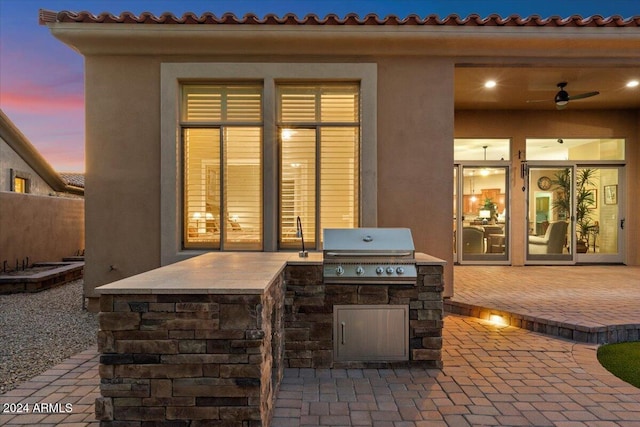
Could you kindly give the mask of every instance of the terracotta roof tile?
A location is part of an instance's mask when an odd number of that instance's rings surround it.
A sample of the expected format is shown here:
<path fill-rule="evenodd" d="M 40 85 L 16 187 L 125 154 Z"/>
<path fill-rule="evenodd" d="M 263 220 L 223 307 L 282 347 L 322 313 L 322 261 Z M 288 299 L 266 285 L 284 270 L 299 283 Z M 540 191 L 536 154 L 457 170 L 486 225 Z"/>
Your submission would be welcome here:
<path fill-rule="evenodd" d="M 230 12 L 219 16 L 208 12 L 199 16 L 189 11 L 180 17 L 166 11 L 160 17 L 147 12 L 136 15 L 130 12 L 122 12 L 119 16 L 104 12 L 96 16 L 86 11 L 80 12 L 63 11 L 56 12 L 41 9 L 39 13 L 40 24 L 59 22 L 92 23 L 161 24 L 177 24 L 250 25 L 420 25 L 451 26 L 534 26 L 565 27 L 640 27 L 640 15 L 625 19 L 620 16 L 605 17 L 597 15 L 584 18 L 576 14 L 566 18 L 555 16 L 546 18 L 536 15 L 525 17 L 514 15 L 503 18 L 495 13 L 484 18 L 474 13 L 464 18 L 454 14 L 441 18 L 436 15 L 421 17 L 417 15 L 409 15 L 403 19 L 392 14 L 383 18 L 375 14 L 368 14 L 362 18 L 356 14 L 348 14 L 343 17 L 333 14 L 326 15 L 323 19 L 312 13 L 301 18 L 293 14 L 286 14 L 282 17 L 272 14 L 268 14 L 261 18 L 254 14 L 247 14 L 240 18 Z"/>
<path fill-rule="evenodd" d="M 83 188 L 85 187 L 84 180 L 85 176 L 83 173 L 79 173 L 61 172 L 59 174 L 64 183 L 76 187 Z"/>

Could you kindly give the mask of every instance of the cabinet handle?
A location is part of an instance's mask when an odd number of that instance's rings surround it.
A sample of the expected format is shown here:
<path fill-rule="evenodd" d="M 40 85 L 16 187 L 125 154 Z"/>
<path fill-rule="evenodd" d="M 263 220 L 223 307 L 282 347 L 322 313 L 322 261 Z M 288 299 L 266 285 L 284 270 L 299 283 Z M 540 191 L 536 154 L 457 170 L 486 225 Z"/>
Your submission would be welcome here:
<path fill-rule="evenodd" d="M 341 344 L 344 345 L 345 345 L 345 322 L 341 322 Z"/>

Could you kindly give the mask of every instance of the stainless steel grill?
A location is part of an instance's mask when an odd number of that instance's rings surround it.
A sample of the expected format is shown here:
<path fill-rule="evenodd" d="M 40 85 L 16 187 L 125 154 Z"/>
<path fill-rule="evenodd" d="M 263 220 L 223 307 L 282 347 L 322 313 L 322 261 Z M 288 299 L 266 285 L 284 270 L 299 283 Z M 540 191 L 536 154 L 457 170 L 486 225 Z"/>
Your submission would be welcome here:
<path fill-rule="evenodd" d="M 358 228 L 356 229 L 325 229 L 323 243 L 323 279 L 325 283 L 391 284 L 406 284 L 417 280 L 417 272 L 415 260 L 415 251 L 411 231 L 406 228 Z"/>

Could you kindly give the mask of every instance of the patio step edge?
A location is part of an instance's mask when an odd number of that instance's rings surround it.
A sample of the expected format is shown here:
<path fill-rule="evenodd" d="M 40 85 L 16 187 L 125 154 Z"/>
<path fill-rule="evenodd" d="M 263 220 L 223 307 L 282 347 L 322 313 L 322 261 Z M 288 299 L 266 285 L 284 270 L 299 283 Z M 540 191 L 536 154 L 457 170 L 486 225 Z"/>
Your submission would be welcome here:
<path fill-rule="evenodd" d="M 480 306 L 448 299 L 444 301 L 444 311 L 448 313 L 470 317 L 478 318 L 483 320 L 490 321 L 491 316 L 496 315 L 502 317 L 502 324 L 516 327 L 543 334 L 583 343 L 598 344 L 614 343 L 640 340 L 640 324 L 603 325 L 594 327 L 575 324 L 518 313 L 514 313 L 499 309 Z"/>

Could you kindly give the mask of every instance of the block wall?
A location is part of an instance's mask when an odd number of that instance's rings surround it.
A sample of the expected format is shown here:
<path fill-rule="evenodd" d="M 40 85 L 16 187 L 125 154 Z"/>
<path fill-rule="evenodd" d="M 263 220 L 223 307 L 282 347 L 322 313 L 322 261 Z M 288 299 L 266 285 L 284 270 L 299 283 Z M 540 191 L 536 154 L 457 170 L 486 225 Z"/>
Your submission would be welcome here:
<path fill-rule="evenodd" d="M 9 269 L 14 269 L 17 262 L 21 264 L 23 260 L 29 259 L 29 264 L 40 262 L 60 262 L 63 258 L 73 256 L 85 249 L 85 237 L 84 200 L 80 198 L 70 198 L 6 192 L 0 192 L 0 264 L 7 260 Z"/>
<path fill-rule="evenodd" d="M 100 302 L 98 349 L 100 353 L 101 398 L 96 400 L 96 415 L 101 427 L 186 426 L 256 427 L 269 425 L 277 392 L 285 367 L 327 368 L 338 367 L 441 367 L 443 312 L 442 293 L 443 289 L 442 266 L 419 266 L 417 284 L 399 285 L 323 285 L 321 265 L 288 266 L 262 295 L 228 294 L 183 294 L 101 295 Z M 395 304 L 409 306 L 409 340 L 410 360 L 399 362 L 333 362 L 333 306 L 339 304 Z"/>
<path fill-rule="evenodd" d="M 164 295 L 101 295 L 100 304 L 98 348 L 100 354 L 101 397 L 96 402 L 96 415 L 102 427 L 129 426 L 197 426 L 254 427 L 269 425 L 278 385 L 282 377 L 283 367 L 277 361 L 282 353 L 282 279 L 278 278 L 264 295 L 204 295 L 200 294 Z"/>
<path fill-rule="evenodd" d="M 419 266 L 417 284 L 397 285 L 380 285 L 324 284 L 322 278 L 322 265 L 316 266 L 288 266 L 285 272 L 285 334 L 286 338 L 284 361 L 285 367 L 298 368 L 320 368 L 355 367 L 382 368 L 389 367 L 420 366 L 442 368 L 442 347 L 443 305 L 442 292 L 444 287 L 442 266 Z M 380 304 L 409 305 L 409 361 L 383 362 L 333 362 L 333 305 L 359 305 Z"/>

